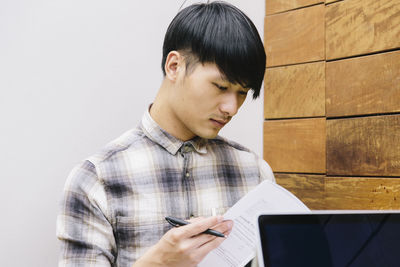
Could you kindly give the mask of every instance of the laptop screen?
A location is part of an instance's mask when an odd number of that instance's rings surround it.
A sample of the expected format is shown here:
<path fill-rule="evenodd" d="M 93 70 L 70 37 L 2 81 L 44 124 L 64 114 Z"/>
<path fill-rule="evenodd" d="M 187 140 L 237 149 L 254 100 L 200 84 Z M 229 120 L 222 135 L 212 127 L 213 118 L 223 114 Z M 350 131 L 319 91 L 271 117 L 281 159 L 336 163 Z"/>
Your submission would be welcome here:
<path fill-rule="evenodd" d="M 383 267 L 400 266 L 400 213 L 356 213 L 354 214 L 309 214 L 263 215 L 259 216 L 259 231 L 264 265 L 270 267 L 293 267 L 297 266 L 318 267 Z"/>

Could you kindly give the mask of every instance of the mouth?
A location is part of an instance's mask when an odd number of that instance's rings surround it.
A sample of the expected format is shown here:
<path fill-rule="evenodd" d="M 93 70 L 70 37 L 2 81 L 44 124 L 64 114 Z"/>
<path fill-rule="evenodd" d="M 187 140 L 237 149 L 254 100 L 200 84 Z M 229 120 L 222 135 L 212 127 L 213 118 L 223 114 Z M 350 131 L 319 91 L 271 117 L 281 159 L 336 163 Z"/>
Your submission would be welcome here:
<path fill-rule="evenodd" d="M 224 120 L 214 119 L 210 119 L 210 120 L 213 124 L 219 128 L 221 128 L 225 126 L 227 124 L 229 120 Z"/>

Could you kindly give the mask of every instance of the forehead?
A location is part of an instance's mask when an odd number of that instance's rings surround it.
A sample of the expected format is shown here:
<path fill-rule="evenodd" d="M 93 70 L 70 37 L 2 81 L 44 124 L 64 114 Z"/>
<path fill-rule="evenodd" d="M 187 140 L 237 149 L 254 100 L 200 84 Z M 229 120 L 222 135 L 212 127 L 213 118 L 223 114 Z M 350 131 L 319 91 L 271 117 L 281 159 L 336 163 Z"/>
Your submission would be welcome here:
<path fill-rule="evenodd" d="M 227 78 L 221 73 L 219 69 L 215 63 L 197 63 L 195 67 L 194 65 L 194 70 L 188 75 L 194 75 L 200 77 L 204 77 L 209 79 L 222 81 L 227 82 L 229 82 Z"/>

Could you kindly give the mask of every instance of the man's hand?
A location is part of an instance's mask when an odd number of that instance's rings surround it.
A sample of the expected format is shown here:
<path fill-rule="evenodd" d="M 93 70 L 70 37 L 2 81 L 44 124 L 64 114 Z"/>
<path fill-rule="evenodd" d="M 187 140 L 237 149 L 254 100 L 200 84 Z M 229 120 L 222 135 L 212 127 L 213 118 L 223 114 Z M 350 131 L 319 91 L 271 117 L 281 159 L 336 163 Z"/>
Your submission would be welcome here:
<path fill-rule="evenodd" d="M 132 267 L 163 266 L 186 267 L 195 266 L 212 250 L 219 246 L 226 238 L 217 237 L 207 234 L 201 234 L 206 230 L 211 228 L 220 232 L 226 235 L 230 233 L 233 225 L 233 221 L 223 221 L 223 216 L 213 216 L 215 217 L 203 218 L 199 218 L 192 220 L 190 224 L 169 230 L 161 239 L 158 243 L 149 249 Z"/>

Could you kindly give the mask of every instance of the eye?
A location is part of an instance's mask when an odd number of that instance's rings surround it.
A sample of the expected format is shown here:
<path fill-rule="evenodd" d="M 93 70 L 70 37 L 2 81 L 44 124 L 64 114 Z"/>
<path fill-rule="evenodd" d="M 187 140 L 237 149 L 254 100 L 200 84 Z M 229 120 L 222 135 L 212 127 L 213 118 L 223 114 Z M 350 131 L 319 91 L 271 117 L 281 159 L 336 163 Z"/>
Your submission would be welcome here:
<path fill-rule="evenodd" d="M 224 91 L 228 89 L 228 87 L 225 87 L 220 85 L 216 83 L 211 83 L 219 89 L 219 90 Z"/>
<path fill-rule="evenodd" d="M 248 91 L 239 91 L 239 95 L 243 96 L 247 96 Z"/>

